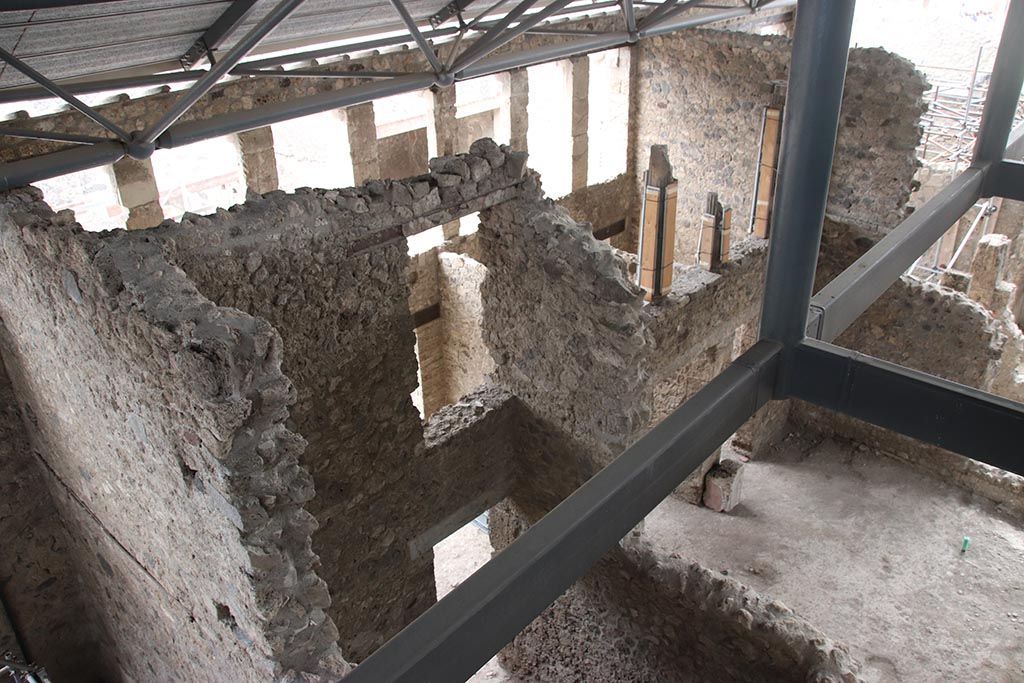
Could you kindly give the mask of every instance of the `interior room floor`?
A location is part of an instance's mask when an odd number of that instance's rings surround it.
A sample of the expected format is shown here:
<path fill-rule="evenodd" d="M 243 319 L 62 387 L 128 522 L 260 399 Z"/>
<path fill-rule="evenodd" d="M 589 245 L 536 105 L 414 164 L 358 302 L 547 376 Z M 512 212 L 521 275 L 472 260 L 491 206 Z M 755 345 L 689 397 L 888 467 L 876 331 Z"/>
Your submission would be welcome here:
<path fill-rule="evenodd" d="M 667 500 L 647 518 L 646 531 L 658 548 L 721 571 L 789 606 L 831 637 L 845 643 L 861 663 L 865 680 L 892 683 L 970 681 L 981 683 L 1010 683 L 1024 680 L 1024 521 L 1002 513 L 988 502 L 862 446 L 793 433 L 771 456 L 745 465 L 742 504 L 726 515 L 673 499 Z M 964 536 L 971 538 L 967 552 L 960 553 Z"/>

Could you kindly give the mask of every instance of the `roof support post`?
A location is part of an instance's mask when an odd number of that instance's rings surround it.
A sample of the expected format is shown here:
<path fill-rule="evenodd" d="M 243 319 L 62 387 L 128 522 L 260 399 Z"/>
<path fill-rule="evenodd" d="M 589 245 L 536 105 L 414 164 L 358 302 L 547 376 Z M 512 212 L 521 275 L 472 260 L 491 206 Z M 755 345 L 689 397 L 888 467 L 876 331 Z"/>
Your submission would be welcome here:
<path fill-rule="evenodd" d="M 436 74 L 440 76 L 444 71 L 444 67 L 440 61 L 432 47 L 423 36 L 416 23 L 405 7 L 401 0 L 389 0 L 398 13 L 421 51 Z"/>
<path fill-rule="evenodd" d="M 843 92 L 855 0 L 804 0 L 797 15 L 788 88 L 788 98 L 784 115 L 780 161 L 774 202 L 775 214 L 770 242 L 761 319 L 761 338 L 779 342 L 786 348 L 776 395 L 783 395 L 793 349 L 804 337 L 826 205 Z"/>
<path fill-rule="evenodd" d="M 637 33 L 637 24 L 633 0 L 621 0 L 622 10 L 626 24 L 627 31 L 632 35 Z"/>
<path fill-rule="evenodd" d="M 1003 160 L 1024 78 L 1024 0 L 1011 0 L 1004 26 L 992 74 L 973 157 L 973 165 Z"/>
<path fill-rule="evenodd" d="M 31 78 L 52 94 L 64 100 L 74 108 L 104 128 L 115 134 L 119 138 L 126 142 L 131 138 L 126 131 L 80 100 L 61 86 L 52 81 L 36 70 L 4 49 L 0 48 L 0 58 L 22 73 Z"/>
<path fill-rule="evenodd" d="M 301 4 L 303 0 L 283 0 L 272 10 L 231 49 L 226 56 L 215 65 L 198 81 L 155 123 L 142 134 L 141 141 L 145 144 L 151 144 L 214 86 L 217 82 L 243 59 L 259 42 L 285 19 Z"/>

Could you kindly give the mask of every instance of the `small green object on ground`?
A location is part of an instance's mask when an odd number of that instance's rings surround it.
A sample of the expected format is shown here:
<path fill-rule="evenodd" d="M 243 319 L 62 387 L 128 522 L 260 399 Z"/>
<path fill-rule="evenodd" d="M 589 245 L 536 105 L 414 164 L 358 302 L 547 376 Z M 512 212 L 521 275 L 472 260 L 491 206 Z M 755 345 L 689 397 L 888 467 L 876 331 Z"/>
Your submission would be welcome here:
<path fill-rule="evenodd" d="M 963 539 L 963 540 L 960 552 L 964 554 L 967 550 L 970 544 L 970 538 L 966 536 Z"/>

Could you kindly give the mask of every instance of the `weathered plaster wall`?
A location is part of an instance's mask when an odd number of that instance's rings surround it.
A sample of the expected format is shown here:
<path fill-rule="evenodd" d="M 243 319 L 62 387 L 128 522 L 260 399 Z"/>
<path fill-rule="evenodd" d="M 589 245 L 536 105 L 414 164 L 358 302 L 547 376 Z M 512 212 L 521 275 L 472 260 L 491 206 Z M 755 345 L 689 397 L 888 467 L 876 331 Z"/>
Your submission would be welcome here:
<path fill-rule="evenodd" d="M 631 177 L 626 174 L 622 174 L 609 181 L 580 188 L 557 200 L 557 204 L 566 208 L 575 221 L 590 223 L 595 232 L 603 230 L 621 221 L 628 221 L 632 205 L 631 201 L 635 187 Z M 624 232 L 612 237 L 610 243 L 621 249 L 636 251 L 636 244 L 631 244 Z"/>
<path fill-rule="evenodd" d="M 0 555 L 0 590 L 8 617 L 23 643 L 0 632 L 0 653 L 16 652 L 24 644 L 26 660 L 44 666 L 56 683 L 89 683 L 112 675 L 99 644 L 100 635 L 87 610 L 83 586 L 72 557 L 71 541 L 50 494 L 43 467 L 31 448 L 11 382 L 0 365 L 0 538 L 4 539 L 4 548 Z"/>
<path fill-rule="evenodd" d="M 691 30 L 639 42 L 635 56 L 637 78 L 631 91 L 633 113 L 631 170 L 638 184 L 646 167 L 651 144 L 667 144 L 679 183 L 676 249 L 676 261 L 692 264 L 701 212 L 707 191 L 717 191 L 723 204 L 733 207 L 733 243 L 747 234 L 764 107 L 771 103 L 777 85 L 784 90 L 791 46 L 788 38 L 706 30 Z M 921 133 L 917 122 L 922 112 L 923 79 L 908 61 L 875 48 L 851 50 L 828 207 L 830 217 L 885 231 L 900 221 L 916 168 L 913 150 Z"/>
<path fill-rule="evenodd" d="M 313 495 L 312 479 L 296 462 L 304 441 L 284 425 L 294 389 L 281 372 L 281 340 L 266 322 L 234 310 L 217 307 L 199 295 L 183 273 L 166 262 L 157 243 L 119 232 L 100 239 L 72 224 L 70 211 L 55 216 L 32 189 L 7 192 L 0 203 L 3 266 L 0 270 L 0 313 L 7 329 L 3 355 L 42 461 L 50 475 L 51 490 L 74 545 L 73 558 L 84 579 L 91 610 L 113 640 L 106 653 L 117 675 L 129 680 L 250 681 L 293 680 L 298 671 L 312 678 L 338 676 L 348 669 L 335 644 L 337 630 L 324 612 L 330 600 L 309 544 L 316 522 L 303 506 Z"/>

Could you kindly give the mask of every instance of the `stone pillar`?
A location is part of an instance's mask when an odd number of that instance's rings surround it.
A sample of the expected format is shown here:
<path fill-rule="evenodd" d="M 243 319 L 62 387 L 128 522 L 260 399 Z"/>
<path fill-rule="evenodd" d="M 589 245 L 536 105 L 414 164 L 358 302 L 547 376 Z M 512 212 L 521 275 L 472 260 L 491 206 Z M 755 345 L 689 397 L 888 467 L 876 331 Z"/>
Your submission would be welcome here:
<path fill-rule="evenodd" d="M 510 86 L 510 125 L 511 129 L 510 142 L 512 149 L 519 151 L 528 151 L 527 133 L 528 129 L 528 111 L 529 93 L 528 74 L 526 69 L 518 69 L 509 72 Z"/>
<path fill-rule="evenodd" d="M 157 225 L 165 218 L 159 200 L 159 193 L 155 178 L 151 159 L 138 160 L 127 157 L 113 164 L 113 169 L 121 204 L 129 210 L 127 225 L 128 230 L 149 228 Z"/>
<path fill-rule="evenodd" d="M 354 181 L 356 185 L 360 185 L 367 180 L 380 178 L 380 172 L 378 144 L 373 106 L 372 102 L 350 107 L 346 109 L 350 151 L 352 160 Z"/>
<path fill-rule="evenodd" d="M 572 102 L 572 190 L 577 190 L 587 186 L 588 169 L 588 136 L 589 114 L 589 59 L 587 55 L 571 58 Z"/>
<path fill-rule="evenodd" d="M 438 88 L 433 92 L 434 122 L 437 145 L 437 156 L 444 156 L 452 155 L 458 152 L 464 152 L 469 150 L 456 150 L 458 143 L 456 109 L 456 90 L 453 86 L 447 88 Z"/>
<path fill-rule="evenodd" d="M 456 90 L 453 86 L 446 88 L 438 88 L 433 91 L 433 118 L 438 156 L 446 156 L 469 150 L 457 150 L 458 140 L 458 131 L 456 99 Z M 458 236 L 460 225 L 459 219 L 444 224 L 442 228 L 444 239 L 448 240 Z"/>
<path fill-rule="evenodd" d="M 238 138 L 246 184 L 248 190 L 258 194 L 262 194 L 279 189 L 279 181 L 275 155 L 273 134 L 270 126 L 265 126 L 260 128 L 238 134 Z"/>
<path fill-rule="evenodd" d="M 1003 278 L 1003 272 L 1012 239 L 1004 235 L 994 233 L 982 237 L 978 243 L 971 269 L 973 276 L 968 293 L 970 297 L 990 310 L 995 309 L 995 300 L 996 286 Z"/>

